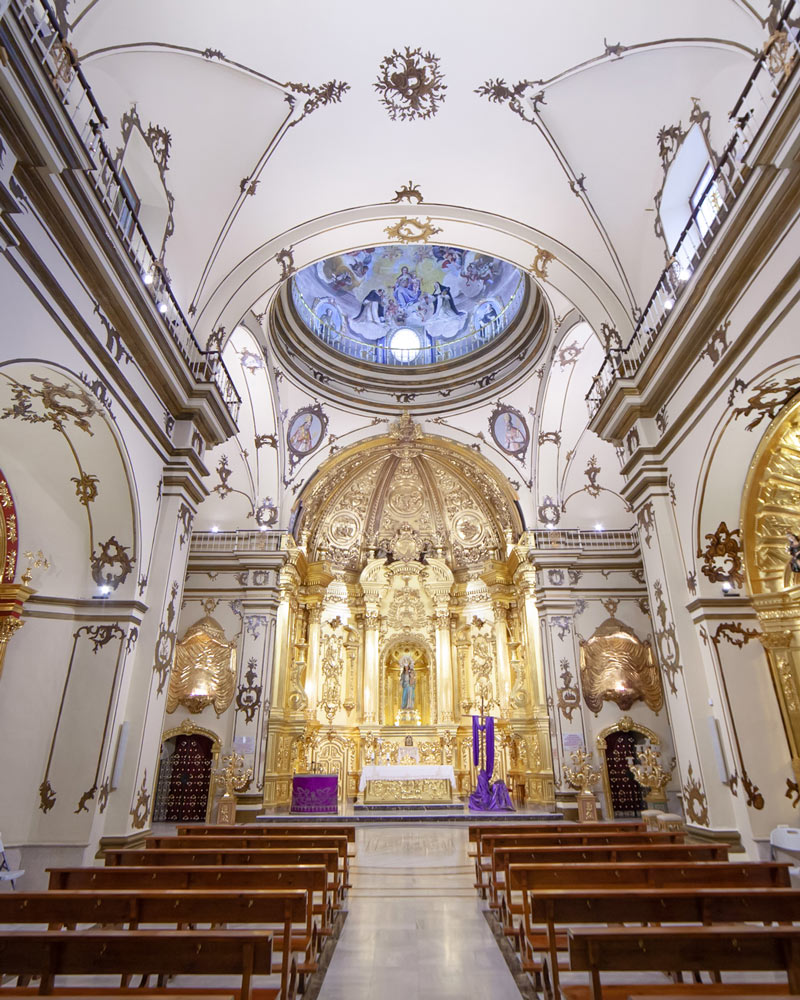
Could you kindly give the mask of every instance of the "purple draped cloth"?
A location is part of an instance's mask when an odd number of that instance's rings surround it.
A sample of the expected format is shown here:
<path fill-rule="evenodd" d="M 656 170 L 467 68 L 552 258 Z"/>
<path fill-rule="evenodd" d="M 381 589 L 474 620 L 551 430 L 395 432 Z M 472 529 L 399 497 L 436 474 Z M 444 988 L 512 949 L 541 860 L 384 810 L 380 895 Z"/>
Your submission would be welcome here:
<path fill-rule="evenodd" d="M 499 780 L 490 785 L 486 770 L 482 769 L 478 774 L 477 789 L 469 796 L 469 807 L 471 811 L 515 811 L 512 803 L 505 783 Z"/>

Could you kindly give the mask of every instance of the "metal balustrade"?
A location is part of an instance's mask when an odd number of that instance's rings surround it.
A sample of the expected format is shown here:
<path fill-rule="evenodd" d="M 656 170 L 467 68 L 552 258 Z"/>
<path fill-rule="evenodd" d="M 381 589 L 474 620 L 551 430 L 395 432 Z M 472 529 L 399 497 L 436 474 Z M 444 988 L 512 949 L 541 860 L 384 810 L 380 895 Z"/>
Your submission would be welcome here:
<path fill-rule="evenodd" d="M 607 348 L 605 358 L 586 396 L 590 417 L 594 417 L 617 379 L 634 377 L 648 355 L 671 313 L 743 188 L 748 175 L 747 152 L 784 89 L 787 81 L 800 61 L 799 32 L 788 22 L 796 0 L 789 0 L 778 25 L 757 60 L 756 65 L 729 117 L 734 124 L 734 131 L 676 243 L 673 253 L 638 321 L 631 339 L 626 348 Z"/>
<path fill-rule="evenodd" d="M 79 65 L 75 51 L 60 30 L 54 13 L 46 0 L 10 0 L 7 16 L 14 16 L 95 168 L 88 175 L 100 202 L 129 258 L 138 269 L 144 285 L 162 317 L 165 328 L 198 383 L 215 383 L 233 421 L 237 419 L 241 400 L 219 351 L 204 351 L 200 346 L 167 281 L 163 264 L 152 248 L 140 224 L 137 213 L 124 188 L 112 156 L 103 138 L 103 133 L 108 124 Z"/>
<path fill-rule="evenodd" d="M 534 529 L 531 533 L 534 537 L 535 549 L 545 550 L 550 549 L 603 550 L 634 550 L 639 548 L 639 538 L 637 530 L 589 530 L 552 528 L 554 529 Z"/>
<path fill-rule="evenodd" d="M 283 531 L 271 529 L 259 530 L 239 530 L 222 531 L 192 532 L 190 547 L 190 554 L 213 553 L 222 554 L 270 552 L 280 551 Z"/>

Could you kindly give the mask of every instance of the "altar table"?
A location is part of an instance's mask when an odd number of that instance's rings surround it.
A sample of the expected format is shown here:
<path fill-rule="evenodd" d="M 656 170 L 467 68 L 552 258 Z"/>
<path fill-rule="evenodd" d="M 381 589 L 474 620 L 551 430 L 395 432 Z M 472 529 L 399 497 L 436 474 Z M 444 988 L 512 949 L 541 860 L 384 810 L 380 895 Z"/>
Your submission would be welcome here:
<path fill-rule="evenodd" d="M 292 781 L 292 792 L 291 813 L 338 813 L 338 775 L 310 774 L 294 774 Z"/>
<path fill-rule="evenodd" d="M 364 804 L 392 803 L 412 803 L 423 804 L 446 803 L 452 801 L 452 790 L 457 787 L 452 765 L 367 765 L 362 770 L 359 785 L 359 792 L 363 794 Z"/>

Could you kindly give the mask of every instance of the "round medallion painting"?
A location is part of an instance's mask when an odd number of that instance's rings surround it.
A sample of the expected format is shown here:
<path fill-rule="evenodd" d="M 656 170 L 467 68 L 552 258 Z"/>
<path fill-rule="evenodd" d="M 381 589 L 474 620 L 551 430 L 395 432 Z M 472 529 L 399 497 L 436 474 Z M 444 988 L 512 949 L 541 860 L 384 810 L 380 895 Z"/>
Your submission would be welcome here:
<path fill-rule="evenodd" d="M 458 358 L 486 345 L 506 329 L 517 314 L 524 298 L 525 283 L 521 272 L 510 263 L 485 254 L 447 246 L 377 246 L 335 256 L 306 267 L 294 276 L 291 287 L 294 306 L 306 327 L 329 346 L 360 361 L 389 365 L 428 365 Z"/>
<path fill-rule="evenodd" d="M 490 418 L 490 432 L 496 444 L 504 451 L 519 458 L 523 458 L 527 449 L 529 440 L 529 433 L 527 424 L 521 413 L 513 407 L 504 405 L 496 407 Z"/>
<path fill-rule="evenodd" d="M 312 452 L 320 445 L 327 427 L 327 418 L 319 405 L 302 408 L 297 411 L 290 420 L 287 433 L 287 443 L 290 455 L 290 460 L 293 465 Z"/>

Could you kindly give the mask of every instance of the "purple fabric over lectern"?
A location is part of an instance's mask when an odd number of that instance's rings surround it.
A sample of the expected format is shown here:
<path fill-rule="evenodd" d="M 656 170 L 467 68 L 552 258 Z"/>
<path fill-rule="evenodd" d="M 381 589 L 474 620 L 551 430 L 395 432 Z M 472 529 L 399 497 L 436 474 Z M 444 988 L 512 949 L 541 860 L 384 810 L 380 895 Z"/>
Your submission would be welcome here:
<path fill-rule="evenodd" d="M 491 779 L 494 766 L 494 752 L 495 748 L 494 733 L 494 717 L 488 716 L 485 720 L 486 761 L 486 770 L 487 776 Z"/>
<path fill-rule="evenodd" d="M 294 774 L 292 781 L 292 792 L 291 813 L 338 813 L 338 775 Z"/>

